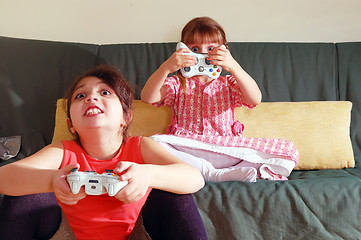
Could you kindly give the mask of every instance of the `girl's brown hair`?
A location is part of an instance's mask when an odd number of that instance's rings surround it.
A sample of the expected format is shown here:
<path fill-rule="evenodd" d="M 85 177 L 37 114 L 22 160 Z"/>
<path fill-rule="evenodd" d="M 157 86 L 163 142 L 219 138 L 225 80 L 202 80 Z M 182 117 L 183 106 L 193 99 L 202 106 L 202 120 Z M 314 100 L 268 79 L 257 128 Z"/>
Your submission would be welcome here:
<path fill-rule="evenodd" d="M 73 99 L 72 98 L 75 90 L 78 84 L 83 78 L 88 77 L 95 77 L 101 80 L 106 84 L 113 89 L 120 101 L 123 109 L 123 116 L 126 123 L 123 132 L 123 141 L 128 137 L 127 131 L 129 128 L 130 123 L 132 119 L 132 113 L 134 97 L 134 92 L 120 72 L 115 68 L 111 66 L 105 65 L 100 65 L 98 66 L 75 79 L 75 80 L 69 88 L 65 96 L 67 106 L 66 106 L 68 118 L 70 119 L 70 107 Z"/>
<path fill-rule="evenodd" d="M 203 43 L 209 41 L 216 42 L 222 44 L 224 44 L 227 48 L 228 44 L 225 32 L 219 23 L 213 19 L 208 17 L 197 17 L 188 22 L 184 27 L 181 34 L 181 42 L 186 44 L 199 43 Z"/>

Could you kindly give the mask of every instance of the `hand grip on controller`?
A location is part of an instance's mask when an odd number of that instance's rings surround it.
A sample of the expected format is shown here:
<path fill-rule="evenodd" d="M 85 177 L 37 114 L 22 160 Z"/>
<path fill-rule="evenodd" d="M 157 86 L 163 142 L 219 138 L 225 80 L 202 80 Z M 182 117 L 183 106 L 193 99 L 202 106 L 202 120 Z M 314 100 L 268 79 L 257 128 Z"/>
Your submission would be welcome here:
<path fill-rule="evenodd" d="M 106 193 L 110 196 L 116 195 L 118 191 L 128 184 L 128 181 L 120 181 L 119 176 L 111 172 L 111 170 L 107 170 L 105 173 L 101 174 L 95 173 L 97 172 L 91 171 L 79 172 L 77 168 L 74 168 L 68 176 L 67 180 L 71 189 L 72 193 L 75 194 L 79 193 L 81 187 L 85 185 L 85 192 L 89 195 L 98 195 Z"/>
<path fill-rule="evenodd" d="M 180 69 L 182 75 L 187 78 L 197 75 L 205 75 L 213 79 L 215 79 L 219 77 L 222 71 L 222 67 L 215 65 L 211 64 L 207 59 L 208 55 L 207 54 L 195 53 L 190 50 L 184 43 L 180 42 L 177 45 L 177 50 L 182 48 L 186 48 L 191 52 L 189 53 L 182 53 L 185 55 L 191 55 L 197 58 L 197 64 L 193 65 L 194 66 L 185 67 Z"/>

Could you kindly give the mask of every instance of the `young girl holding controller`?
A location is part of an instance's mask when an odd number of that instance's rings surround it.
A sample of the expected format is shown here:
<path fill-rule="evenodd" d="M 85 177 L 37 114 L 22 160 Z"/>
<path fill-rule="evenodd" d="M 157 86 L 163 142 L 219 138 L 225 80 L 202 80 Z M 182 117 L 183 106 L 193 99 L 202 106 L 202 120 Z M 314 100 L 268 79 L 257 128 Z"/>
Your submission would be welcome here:
<path fill-rule="evenodd" d="M 133 92 L 117 70 L 106 66 L 100 66 L 88 72 L 76 80 L 70 88 L 67 97 L 68 123 L 70 131 L 79 138 L 75 141 L 66 141 L 50 144 L 33 155 L 11 164 L 6 165 L 0 168 L 0 193 L 15 196 L 39 193 L 53 192 L 61 206 L 77 239 L 127 239 L 132 230 L 144 204 L 143 215 L 144 226 L 153 239 L 207 239 L 204 227 L 196 206 L 190 193 L 198 191 L 205 184 L 202 176 L 198 170 L 173 156 L 163 149 L 161 145 L 149 138 L 143 137 L 127 137 L 127 130 L 132 118 L 132 112 Z M 88 196 L 82 188 L 78 194 L 73 194 L 66 180 L 67 176 L 73 167 L 79 167 L 79 171 L 91 170 L 101 173 L 108 169 L 113 169 L 123 181 L 127 180 L 128 184 L 113 197 L 106 194 L 95 196 Z M 167 198 L 172 204 L 156 203 Z M 167 195 L 156 189 L 172 192 Z M 179 207 L 173 211 L 169 207 Z M 184 231 L 184 227 L 188 227 L 189 231 Z"/>
<path fill-rule="evenodd" d="M 160 106 L 166 105 L 173 110 L 172 121 L 166 135 L 156 135 L 151 137 L 161 143 L 169 152 L 199 169 L 207 181 L 238 181 L 255 182 L 257 178 L 272 180 L 286 180 L 288 176 L 298 161 L 299 153 L 291 141 L 280 139 L 270 139 L 243 137 L 242 133 L 244 126 L 235 119 L 234 108 L 242 106 L 253 108 L 261 102 L 261 92 L 253 78 L 248 74 L 244 70 L 231 55 L 223 28 L 214 20 L 208 17 L 197 17 L 186 24 L 182 31 L 181 40 L 188 48 L 180 48 L 159 67 L 150 77 L 142 90 L 141 97 L 144 102 Z M 180 69 L 197 64 L 197 59 L 191 53 L 208 54 L 207 60 L 212 64 L 219 66 L 232 74 L 213 79 L 206 75 L 197 74 L 190 77 L 184 77 L 181 73 L 168 77 L 168 75 Z"/>

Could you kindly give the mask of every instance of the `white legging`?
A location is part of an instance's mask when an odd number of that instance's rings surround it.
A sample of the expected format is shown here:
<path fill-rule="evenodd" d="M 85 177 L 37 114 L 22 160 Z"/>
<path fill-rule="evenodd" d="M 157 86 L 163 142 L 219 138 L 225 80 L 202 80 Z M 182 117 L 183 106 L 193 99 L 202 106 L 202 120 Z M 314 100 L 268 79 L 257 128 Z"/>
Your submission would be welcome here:
<path fill-rule="evenodd" d="M 159 142 L 168 152 L 180 159 L 197 168 L 201 172 L 203 176 L 206 181 L 216 182 L 229 181 L 236 181 L 255 182 L 257 178 L 257 174 L 259 167 L 263 164 L 256 164 L 241 160 L 241 159 L 222 154 L 209 151 L 206 150 L 194 149 L 186 147 L 174 146 L 167 143 Z"/>

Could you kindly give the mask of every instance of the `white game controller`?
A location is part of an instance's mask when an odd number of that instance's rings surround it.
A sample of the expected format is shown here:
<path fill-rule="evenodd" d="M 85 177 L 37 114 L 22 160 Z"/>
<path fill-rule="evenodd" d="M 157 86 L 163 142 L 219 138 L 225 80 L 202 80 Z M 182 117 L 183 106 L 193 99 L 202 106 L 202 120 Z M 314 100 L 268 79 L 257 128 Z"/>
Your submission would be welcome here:
<path fill-rule="evenodd" d="M 93 171 L 78 172 L 78 168 L 74 168 L 68 176 L 67 179 L 68 182 L 72 191 L 72 193 L 77 194 L 82 186 L 85 185 L 85 192 L 89 195 L 100 195 L 106 193 L 110 196 L 116 195 L 122 188 L 128 184 L 128 181 L 120 181 L 119 176 L 112 172 L 112 170 L 106 170 L 106 172 L 102 174 L 99 174 Z"/>
<path fill-rule="evenodd" d="M 191 52 L 189 53 L 184 53 L 184 55 L 191 55 L 197 58 L 197 64 L 196 64 L 192 66 L 181 68 L 180 70 L 183 76 L 187 78 L 197 75 L 205 75 L 213 79 L 218 78 L 220 75 L 222 71 L 222 67 L 215 65 L 211 64 L 206 58 L 208 57 L 208 54 L 196 53 L 192 52 L 183 42 L 179 42 L 177 45 L 176 49 L 186 48 Z"/>

